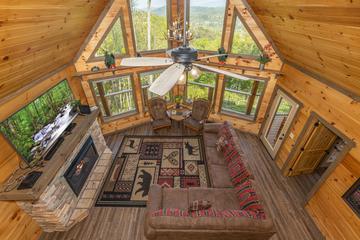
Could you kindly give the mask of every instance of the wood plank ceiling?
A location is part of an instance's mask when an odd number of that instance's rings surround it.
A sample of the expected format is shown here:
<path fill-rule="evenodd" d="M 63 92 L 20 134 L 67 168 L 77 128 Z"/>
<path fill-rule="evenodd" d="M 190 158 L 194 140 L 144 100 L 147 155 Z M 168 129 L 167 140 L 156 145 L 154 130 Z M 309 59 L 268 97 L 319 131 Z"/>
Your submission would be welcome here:
<path fill-rule="evenodd" d="M 34 1 L 24 0 L 1 0 L 0 5 L 0 100 L 7 95 L 18 90 L 33 81 L 71 62 L 95 23 L 108 1 L 109 0 L 38 0 Z"/>
<path fill-rule="evenodd" d="M 285 59 L 290 62 L 294 63 L 300 67 L 311 73 L 329 81 L 338 88 L 352 93 L 353 97 L 360 96 L 360 1 L 354 0 L 311 0 L 274 0 L 270 1 L 266 0 L 248 0 L 249 4 L 264 26 Z"/>

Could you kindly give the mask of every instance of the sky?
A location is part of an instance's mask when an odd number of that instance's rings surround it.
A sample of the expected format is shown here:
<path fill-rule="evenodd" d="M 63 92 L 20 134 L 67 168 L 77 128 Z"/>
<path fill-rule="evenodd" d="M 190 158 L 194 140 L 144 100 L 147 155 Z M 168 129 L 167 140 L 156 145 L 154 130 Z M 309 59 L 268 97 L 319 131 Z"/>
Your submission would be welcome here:
<path fill-rule="evenodd" d="M 224 7 L 226 2 L 226 0 L 190 0 L 191 2 L 191 6 L 195 6 L 212 7 Z M 157 8 L 165 6 L 166 0 L 152 0 L 152 8 Z M 147 0 L 135 0 L 136 2 L 137 8 L 143 9 L 147 7 Z M 182 0 L 177 0 L 180 1 L 184 1 Z"/>

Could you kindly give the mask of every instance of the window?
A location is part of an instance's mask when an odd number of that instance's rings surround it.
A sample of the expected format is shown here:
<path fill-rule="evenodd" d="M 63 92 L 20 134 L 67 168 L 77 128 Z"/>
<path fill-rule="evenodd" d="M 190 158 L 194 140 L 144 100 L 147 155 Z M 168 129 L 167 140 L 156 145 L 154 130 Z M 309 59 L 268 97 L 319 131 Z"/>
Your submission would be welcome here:
<path fill-rule="evenodd" d="M 191 46 L 199 50 L 203 50 L 216 51 L 221 47 L 221 43 L 223 27 L 226 1 L 212 0 L 190 0 L 190 28 L 194 36 L 193 40 L 190 42 Z"/>
<path fill-rule="evenodd" d="M 208 99 L 211 103 L 214 97 L 216 82 L 217 78 L 217 74 L 209 72 L 202 72 L 198 78 L 194 79 L 189 72 L 188 77 L 186 95 L 187 97 L 186 102 L 190 103 L 194 100 L 199 98 Z"/>
<path fill-rule="evenodd" d="M 145 72 L 140 74 L 140 78 L 142 89 L 142 93 L 143 101 L 146 108 L 147 106 L 147 100 L 152 98 L 155 97 L 159 97 L 159 96 L 149 91 L 148 89 L 151 85 L 160 75 L 164 70 L 157 70 L 159 71 Z M 169 91 L 163 98 L 168 102 L 172 101 L 171 100 L 171 95 Z"/>
<path fill-rule="evenodd" d="M 230 113 L 249 116 L 253 118 L 256 114 L 259 103 L 260 97 L 262 96 L 265 86 L 265 82 L 261 81 L 249 80 L 245 81 L 234 78 L 228 77 L 226 80 L 225 87 L 222 104 L 222 111 Z"/>
<path fill-rule="evenodd" d="M 261 54 L 261 50 L 260 49 L 256 43 L 253 38 L 249 33 L 247 29 L 244 25 L 239 15 L 237 17 L 233 33 L 233 38 L 231 50 L 231 53 L 235 54 L 244 55 L 248 55 L 257 56 Z"/>
<path fill-rule="evenodd" d="M 101 44 L 99 48 L 96 50 L 95 57 L 100 57 L 105 56 L 106 52 L 115 54 L 116 55 L 123 55 L 127 53 L 125 45 L 123 32 L 122 28 L 121 19 L 119 16 L 104 39 Z"/>
<path fill-rule="evenodd" d="M 135 112 L 136 108 L 133 89 L 132 80 L 128 74 L 127 76 L 123 76 L 112 79 L 106 80 L 96 81 L 92 82 L 92 86 L 98 103 L 102 113 L 104 117 L 111 117 L 116 116 L 127 113 Z"/>
<path fill-rule="evenodd" d="M 167 11 L 166 0 L 131 0 L 131 4 L 132 18 L 135 36 L 136 46 L 138 52 L 153 50 L 166 49 L 168 48 L 167 33 Z M 150 20 L 149 22 L 148 14 L 150 14 Z"/>

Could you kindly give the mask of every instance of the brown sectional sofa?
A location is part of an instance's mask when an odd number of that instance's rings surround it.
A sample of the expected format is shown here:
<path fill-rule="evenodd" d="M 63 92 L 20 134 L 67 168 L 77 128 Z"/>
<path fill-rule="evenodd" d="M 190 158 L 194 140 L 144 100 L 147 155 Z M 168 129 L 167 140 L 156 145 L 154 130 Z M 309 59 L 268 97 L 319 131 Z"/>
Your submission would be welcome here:
<path fill-rule="evenodd" d="M 208 167 L 212 188 L 196 188 L 182 189 L 162 188 L 158 185 L 153 185 L 150 190 L 145 223 L 145 236 L 150 240 L 166 240 L 170 239 L 179 240 L 188 240 L 192 239 L 201 240 L 221 239 L 226 240 L 237 240 L 268 239 L 275 233 L 273 222 L 263 204 L 261 204 L 262 213 L 261 217 L 245 216 L 226 216 L 221 214 L 224 211 L 234 211 L 243 214 L 249 212 L 255 213 L 251 210 L 244 210 L 244 204 L 240 204 L 239 199 L 243 199 L 243 193 L 238 189 L 247 189 L 243 185 L 250 184 L 252 187 L 252 194 L 256 194 L 256 199 L 261 203 L 261 197 L 251 174 L 246 174 L 246 179 L 242 178 L 242 182 L 234 187 L 234 180 L 230 176 L 232 171 L 229 168 L 228 158 L 223 157 L 229 152 L 218 152 L 216 148 L 216 143 L 223 124 L 215 123 L 205 124 L 203 134 L 206 152 Z M 216 212 L 222 212 L 217 216 L 213 216 L 205 211 L 205 215 L 197 216 L 192 215 L 187 211 L 191 202 L 195 200 L 207 200 L 211 202 L 211 209 L 216 209 Z M 228 125 L 228 129 L 235 146 L 235 150 L 241 155 L 241 161 L 248 171 L 251 172 L 246 159 L 239 145 L 239 140 L 233 128 Z M 177 214 L 163 214 L 163 210 L 176 211 Z"/>

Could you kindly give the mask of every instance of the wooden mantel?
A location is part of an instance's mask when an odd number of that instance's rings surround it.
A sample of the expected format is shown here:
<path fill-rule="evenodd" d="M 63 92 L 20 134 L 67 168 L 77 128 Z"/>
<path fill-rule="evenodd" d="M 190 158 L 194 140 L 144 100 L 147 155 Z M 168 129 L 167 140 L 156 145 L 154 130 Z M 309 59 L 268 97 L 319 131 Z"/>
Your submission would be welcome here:
<path fill-rule="evenodd" d="M 45 166 L 41 168 L 34 168 L 34 171 L 42 171 L 43 173 L 32 188 L 28 189 L 20 190 L 14 189 L 10 191 L 4 191 L 6 185 L 6 181 L 0 185 L 0 200 L 32 201 L 37 200 L 60 169 L 74 150 L 80 141 L 85 135 L 90 127 L 96 120 L 99 114 L 99 109 L 95 109 L 90 115 L 77 116 L 73 122 L 77 124 L 72 131 L 73 132 L 71 135 L 65 136 L 65 140 L 56 152 L 52 158 L 52 159 L 45 163 Z M 18 170 L 15 177 L 21 177 L 32 170 L 27 169 L 22 170 Z"/>

